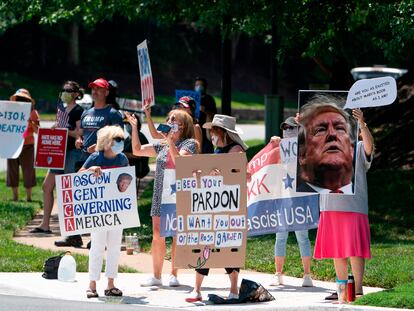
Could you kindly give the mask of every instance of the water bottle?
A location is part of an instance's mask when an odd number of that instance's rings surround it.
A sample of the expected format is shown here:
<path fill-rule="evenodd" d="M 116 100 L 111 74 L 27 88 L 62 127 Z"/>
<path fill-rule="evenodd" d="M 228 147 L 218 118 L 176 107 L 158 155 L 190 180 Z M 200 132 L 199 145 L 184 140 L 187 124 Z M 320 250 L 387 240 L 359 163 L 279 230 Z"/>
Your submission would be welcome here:
<path fill-rule="evenodd" d="M 355 301 L 355 285 L 354 278 L 352 274 L 349 274 L 348 277 L 347 290 L 347 294 L 348 302 L 352 302 Z"/>
<path fill-rule="evenodd" d="M 76 272 L 76 262 L 74 258 L 72 256 L 70 251 L 67 251 L 65 255 L 62 258 L 59 264 L 58 271 L 58 279 L 59 281 L 70 282 L 75 282 Z"/>
<path fill-rule="evenodd" d="M 134 233 L 133 238 L 133 248 L 135 253 L 139 253 L 140 251 L 140 247 L 138 238 L 137 233 Z"/>
<path fill-rule="evenodd" d="M 133 242 L 133 237 L 130 235 L 129 235 L 125 237 L 126 249 L 127 256 L 128 255 L 133 255 L 133 249 L 134 251 Z"/>

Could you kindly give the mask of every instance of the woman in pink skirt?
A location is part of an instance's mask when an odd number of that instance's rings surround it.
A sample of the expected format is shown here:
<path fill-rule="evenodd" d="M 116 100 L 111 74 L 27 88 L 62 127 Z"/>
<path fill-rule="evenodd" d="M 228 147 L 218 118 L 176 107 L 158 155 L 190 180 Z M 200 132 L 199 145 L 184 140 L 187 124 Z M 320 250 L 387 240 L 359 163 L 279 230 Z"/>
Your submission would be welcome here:
<path fill-rule="evenodd" d="M 361 141 L 358 142 L 355 154 L 356 160 L 354 185 L 355 195 L 320 194 L 320 206 L 321 212 L 314 253 L 315 259 L 320 259 L 333 258 L 338 283 L 342 283 L 346 282 L 348 275 L 348 257 L 350 260 L 351 266 L 355 281 L 355 290 L 357 295 L 363 295 L 362 283 L 364 272 L 365 259 L 371 259 L 370 242 L 370 231 L 368 219 L 368 198 L 366 173 L 370 167 L 374 151 L 374 140 L 364 120 L 362 111 L 359 109 L 354 109 L 352 113 L 354 117 L 358 122 L 359 126 Z M 337 295 L 336 293 L 327 298 L 328 299 L 335 299 Z"/>

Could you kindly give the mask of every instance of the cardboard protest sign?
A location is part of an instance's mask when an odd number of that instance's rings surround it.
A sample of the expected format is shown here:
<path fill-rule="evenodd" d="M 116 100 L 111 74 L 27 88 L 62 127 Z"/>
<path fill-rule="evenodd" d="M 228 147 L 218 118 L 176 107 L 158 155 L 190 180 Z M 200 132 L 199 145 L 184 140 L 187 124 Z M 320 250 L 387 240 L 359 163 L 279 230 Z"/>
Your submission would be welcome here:
<path fill-rule="evenodd" d="M 139 67 L 141 83 L 141 88 L 142 102 L 144 106 L 149 104 L 152 107 L 155 103 L 152 72 L 151 67 L 147 44 L 147 40 L 145 40 L 137 46 L 137 50 Z"/>
<path fill-rule="evenodd" d="M 355 161 L 354 156 L 357 138 L 357 123 L 351 112 L 344 109 L 346 95 L 346 91 L 301 91 L 299 93 L 299 103 L 300 123 L 298 141 L 297 174 L 296 192 L 330 193 L 341 194 L 354 194 L 354 173 Z"/>
<path fill-rule="evenodd" d="M 271 142 L 255 155 L 249 163 L 249 171 L 252 175 L 251 180 L 248 184 L 248 231 L 249 236 L 253 236 L 286 231 L 308 230 L 317 227 L 319 222 L 319 196 L 315 194 L 307 195 L 294 192 L 296 180 L 296 152 L 297 138 L 281 139 L 280 144 Z"/>
<path fill-rule="evenodd" d="M 354 83 L 349 91 L 346 102 L 345 108 L 353 109 L 354 108 L 371 107 L 375 107 L 388 105 L 392 104 L 395 100 L 397 96 L 397 89 L 396 80 L 392 77 L 380 77 L 382 78 L 365 79 L 359 80 Z"/>
<path fill-rule="evenodd" d="M 80 234 L 114 229 L 135 227 L 140 226 L 138 211 L 137 206 L 135 178 L 135 171 L 134 167 L 121 167 L 123 168 L 108 169 L 102 170 L 103 174 L 99 177 L 95 177 L 91 171 L 84 171 L 76 174 L 56 175 L 56 184 L 57 202 L 59 210 L 59 223 L 62 236 Z"/>
<path fill-rule="evenodd" d="M 39 128 L 38 133 L 37 148 L 36 150 L 35 167 L 42 168 L 60 169 L 64 169 L 65 165 L 65 157 L 67 145 L 67 141 L 68 129 L 61 129 Z"/>
<path fill-rule="evenodd" d="M 176 90 L 175 93 L 175 99 L 177 103 L 178 101 L 181 97 L 186 96 L 192 97 L 195 101 L 196 102 L 195 113 L 195 117 L 198 118 L 200 117 L 200 113 L 201 97 L 201 93 L 199 92 L 194 91 L 190 90 Z"/>
<path fill-rule="evenodd" d="M 24 142 L 24 134 L 27 128 L 31 110 L 31 103 L 24 102 L 4 101 L 0 101 L 0 146 L 1 144 L 0 153 L 0 158 L 6 158 L 15 159 L 20 155 Z"/>
<path fill-rule="evenodd" d="M 196 155 L 188 157 L 176 157 L 177 177 L 176 189 L 177 193 L 177 233 L 176 237 L 177 249 L 175 260 L 175 266 L 179 268 L 197 268 L 244 267 L 247 231 L 246 202 L 246 157 L 244 153 L 230 153 L 217 155 Z M 220 175 L 216 176 L 210 174 L 215 168 Z M 198 172 L 195 178 L 193 172 Z"/>

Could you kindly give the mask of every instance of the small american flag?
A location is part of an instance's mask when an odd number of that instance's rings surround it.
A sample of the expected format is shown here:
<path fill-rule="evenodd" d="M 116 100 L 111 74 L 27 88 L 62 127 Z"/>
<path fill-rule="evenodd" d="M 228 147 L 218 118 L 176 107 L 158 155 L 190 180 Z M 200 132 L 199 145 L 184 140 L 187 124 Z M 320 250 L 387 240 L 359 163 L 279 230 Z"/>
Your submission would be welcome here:
<path fill-rule="evenodd" d="M 69 119 L 69 115 L 64 108 L 63 109 L 58 108 L 57 110 L 56 121 L 57 128 L 67 128 L 69 124 L 68 125 Z"/>

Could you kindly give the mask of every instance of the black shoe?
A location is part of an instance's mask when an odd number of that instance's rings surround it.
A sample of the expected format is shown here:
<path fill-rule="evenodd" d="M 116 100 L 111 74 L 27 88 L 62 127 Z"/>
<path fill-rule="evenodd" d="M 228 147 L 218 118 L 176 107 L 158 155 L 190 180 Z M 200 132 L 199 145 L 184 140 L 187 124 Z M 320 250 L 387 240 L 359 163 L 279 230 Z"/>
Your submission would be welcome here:
<path fill-rule="evenodd" d="M 90 249 L 91 247 L 91 241 L 88 242 L 86 247 L 88 248 L 86 249 Z"/>
<path fill-rule="evenodd" d="M 338 296 L 337 292 L 335 292 L 330 295 L 326 297 L 325 296 L 325 300 L 338 300 Z"/>
<path fill-rule="evenodd" d="M 84 244 L 80 235 L 75 235 L 73 236 L 69 236 L 62 239 L 54 242 L 55 246 L 60 247 L 69 247 L 71 246 L 76 247 L 80 247 Z"/>

